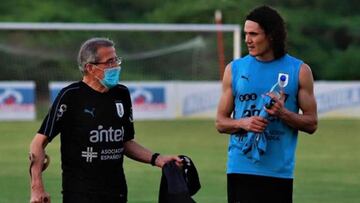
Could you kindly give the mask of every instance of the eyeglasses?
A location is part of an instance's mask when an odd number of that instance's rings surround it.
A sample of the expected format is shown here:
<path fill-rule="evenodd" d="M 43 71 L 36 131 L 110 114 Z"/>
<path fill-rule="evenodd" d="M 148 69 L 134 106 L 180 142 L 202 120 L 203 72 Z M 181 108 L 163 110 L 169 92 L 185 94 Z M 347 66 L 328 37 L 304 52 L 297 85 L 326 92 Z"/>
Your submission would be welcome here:
<path fill-rule="evenodd" d="M 104 64 L 110 67 L 112 66 L 116 66 L 121 65 L 122 61 L 123 60 L 119 57 L 116 57 L 112 58 L 104 62 L 96 62 L 90 63 L 96 65 Z"/>

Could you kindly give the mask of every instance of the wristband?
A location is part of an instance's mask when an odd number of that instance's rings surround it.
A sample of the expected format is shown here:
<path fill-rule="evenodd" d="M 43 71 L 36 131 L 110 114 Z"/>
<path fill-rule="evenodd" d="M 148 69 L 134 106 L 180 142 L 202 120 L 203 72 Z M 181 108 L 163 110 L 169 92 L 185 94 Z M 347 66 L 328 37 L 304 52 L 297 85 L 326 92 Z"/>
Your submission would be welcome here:
<path fill-rule="evenodd" d="M 150 164 L 153 166 L 155 166 L 155 164 L 157 157 L 161 154 L 157 153 L 154 153 L 151 158 Z"/>

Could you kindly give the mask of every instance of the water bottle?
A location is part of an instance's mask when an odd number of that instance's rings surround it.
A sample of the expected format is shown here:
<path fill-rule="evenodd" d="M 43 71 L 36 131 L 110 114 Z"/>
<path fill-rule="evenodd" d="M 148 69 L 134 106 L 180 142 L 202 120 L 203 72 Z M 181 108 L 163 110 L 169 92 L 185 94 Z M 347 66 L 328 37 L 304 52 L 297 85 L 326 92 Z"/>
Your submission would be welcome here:
<path fill-rule="evenodd" d="M 288 78 L 284 75 L 281 75 L 277 83 L 274 84 L 270 90 L 269 93 L 272 93 L 276 98 L 280 99 L 281 93 L 283 90 L 286 84 L 286 80 Z M 275 102 L 270 96 L 266 95 L 264 99 L 265 101 L 265 107 L 268 109 L 272 107 Z"/>
<path fill-rule="evenodd" d="M 241 147 L 241 152 L 251 159 L 255 162 L 259 161 L 260 160 L 260 156 L 266 152 L 267 144 L 267 139 L 265 135 L 270 134 L 267 128 L 265 131 L 260 133 L 257 133 L 250 131 L 246 134 L 248 135 L 242 148 Z M 284 88 L 287 84 L 287 75 L 285 74 L 280 74 L 280 78 L 279 76 L 278 81 L 272 87 L 269 92 L 279 99 Z M 269 109 L 270 108 L 274 105 L 275 101 L 269 95 L 265 95 L 263 98 L 263 103 L 265 107 L 265 108 Z M 263 109 L 262 109 L 259 114 L 260 117 L 268 119 L 269 115 L 264 109 Z"/>

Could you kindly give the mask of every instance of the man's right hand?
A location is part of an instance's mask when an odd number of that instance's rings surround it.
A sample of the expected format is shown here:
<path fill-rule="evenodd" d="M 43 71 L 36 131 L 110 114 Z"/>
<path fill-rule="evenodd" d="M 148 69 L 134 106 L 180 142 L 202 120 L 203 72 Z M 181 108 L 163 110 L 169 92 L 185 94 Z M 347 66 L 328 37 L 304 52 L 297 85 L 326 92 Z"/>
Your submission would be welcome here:
<path fill-rule="evenodd" d="M 256 133 L 260 133 L 263 132 L 268 124 L 268 121 L 265 119 L 259 116 L 251 116 L 253 117 L 242 118 L 242 123 L 243 129 L 247 131 L 251 131 Z"/>
<path fill-rule="evenodd" d="M 36 190 L 37 189 L 33 189 L 32 188 L 31 195 L 30 203 L 51 203 L 50 196 L 49 194 L 42 189 Z"/>

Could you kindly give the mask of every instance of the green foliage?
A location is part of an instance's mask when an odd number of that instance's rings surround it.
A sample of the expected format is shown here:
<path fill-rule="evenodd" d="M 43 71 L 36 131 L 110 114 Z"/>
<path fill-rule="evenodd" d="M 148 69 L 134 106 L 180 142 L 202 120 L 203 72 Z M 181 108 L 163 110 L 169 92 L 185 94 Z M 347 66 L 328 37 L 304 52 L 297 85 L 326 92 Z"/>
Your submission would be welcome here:
<path fill-rule="evenodd" d="M 14 0 L 3 2 L 0 6 L 0 11 L 2 11 L 1 21 L 28 22 L 87 22 L 98 22 L 107 20 L 103 16 L 99 15 L 97 11 L 89 7 L 84 7 L 76 3 L 72 3 L 72 1 L 66 1 L 44 0 L 29 1 L 25 0 Z"/>
<path fill-rule="evenodd" d="M 260 5 L 267 4 L 277 9 L 284 17 L 288 27 L 288 37 L 290 53 L 302 59 L 311 66 L 316 79 L 323 80 L 360 80 L 360 74 L 353 70 L 360 66 L 356 52 L 360 46 L 360 0 L 348 0 L 344 1 L 332 0 L 244 0 L 149 0 L 109 0 L 105 1 L 99 0 L 65 0 L 61 1 L 47 0 L 28 1 L 24 0 L 14 0 L 12 1 L 4 1 L 0 6 L 0 21 L 7 22 L 99 22 L 134 23 L 214 23 L 214 11 L 220 9 L 223 13 L 223 23 L 243 25 L 244 16 L 253 8 Z M 48 37 L 32 39 L 27 35 L 22 38 L 18 34 L 13 37 L 13 43 L 20 40 L 35 44 L 42 41 L 49 41 Z M 152 42 L 151 37 L 143 36 L 139 42 L 128 40 L 137 47 Z M 61 38 L 51 39 L 52 43 L 48 43 L 50 49 L 63 42 Z M 142 79 L 137 77 L 142 74 L 128 73 L 131 79 Z M 60 68 L 68 66 L 69 62 L 57 62 Z M 78 50 L 78 43 L 73 43 L 72 51 Z M 0 59 L 9 57 L 2 53 L 0 46 Z M 4 79 L 7 74 L 1 71 L 0 77 Z M 155 72 L 153 76 L 148 78 L 160 79 Z M 10 74 L 24 74 L 21 70 Z M 243 54 L 246 54 L 246 48 L 243 44 Z M 227 43 L 228 48 L 232 47 L 232 43 Z M 350 66 L 354 69 L 343 68 Z M 2 38 L 8 42 L 9 38 Z M 227 58 L 227 63 L 232 59 Z"/>
<path fill-rule="evenodd" d="M 330 80 L 359 80 L 360 76 L 359 69 L 360 59 L 358 56 L 360 52 L 360 47 L 350 46 L 349 48 L 344 51 L 335 51 L 334 53 L 335 57 L 330 59 L 329 59 L 327 71 L 324 71 L 324 78 L 328 78 Z"/>

